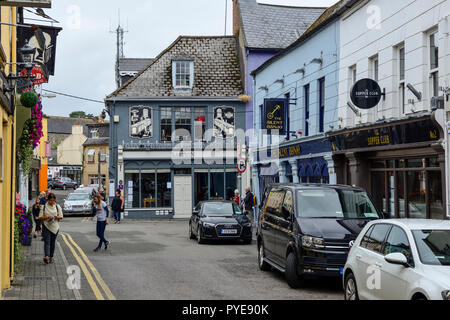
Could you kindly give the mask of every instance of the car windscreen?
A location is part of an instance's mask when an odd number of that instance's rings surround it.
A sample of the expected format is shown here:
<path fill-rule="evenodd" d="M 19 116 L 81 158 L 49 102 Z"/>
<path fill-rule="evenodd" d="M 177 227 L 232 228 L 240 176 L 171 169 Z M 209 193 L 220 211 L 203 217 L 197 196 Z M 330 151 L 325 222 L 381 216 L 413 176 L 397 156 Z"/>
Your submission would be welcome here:
<path fill-rule="evenodd" d="M 75 193 L 74 194 L 70 194 L 67 199 L 69 201 L 87 201 L 91 199 L 89 194 Z"/>
<path fill-rule="evenodd" d="M 203 214 L 209 216 L 232 216 L 234 215 L 233 204 L 231 203 L 222 203 L 216 202 L 218 203 L 205 203 L 203 206 Z"/>
<path fill-rule="evenodd" d="M 412 232 L 418 249 L 420 258 L 422 263 L 428 265 L 435 265 L 450 266 L 450 230 L 420 230 Z"/>
<path fill-rule="evenodd" d="M 378 212 L 366 192 L 362 191 L 354 190 L 324 189 L 310 189 L 306 190 L 297 190 L 297 216 L 303 218 L 325 218 L 354 219 L 379 218 Z"/>

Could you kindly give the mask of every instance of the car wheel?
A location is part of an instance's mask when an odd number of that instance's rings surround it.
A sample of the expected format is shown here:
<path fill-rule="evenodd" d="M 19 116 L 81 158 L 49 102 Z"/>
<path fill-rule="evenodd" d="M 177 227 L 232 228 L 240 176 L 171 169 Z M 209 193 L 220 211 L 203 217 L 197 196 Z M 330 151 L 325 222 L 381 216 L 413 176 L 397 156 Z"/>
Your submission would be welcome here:
<path fill-rule="evenodd" d="M 286 266 L 285 276 L 288 284 L 291 288 L 296 289 L 302 286 L 303 280 L 299 275 L 298 272 L 298 261 L 297 257 L 295 253 L 291 252 L 287 257 Z"/>
<path fill-rule="evenodd" d="M 202 237 L 201 236 L 201 227 L 199 224 L 198 229 L 197 240 L 198 244 L 204 244 L 204 241 Z"/>
<path fill-rule="evenodd" d="M 263 243 L 261 243 L 258 250 L 258 264 L 261 271 L 269 271 L 271 270 L 271 266 L 264 260 L 265 254 L 264 246 Z"/>
<path fill-rule="evenodd" d="M 359 297 L 356 282 L 355 278 L 352 272 L 346 277 L 345 282 L 345 299 L 346 301 L 359 300 Z"/>
<path fill-rule="evenodd" d="M 195 236 L 192 231 L 192 225 L 190 222 L 189 227 L 189 239 L 191 239 L 191 240 L 195 239 Z"/>

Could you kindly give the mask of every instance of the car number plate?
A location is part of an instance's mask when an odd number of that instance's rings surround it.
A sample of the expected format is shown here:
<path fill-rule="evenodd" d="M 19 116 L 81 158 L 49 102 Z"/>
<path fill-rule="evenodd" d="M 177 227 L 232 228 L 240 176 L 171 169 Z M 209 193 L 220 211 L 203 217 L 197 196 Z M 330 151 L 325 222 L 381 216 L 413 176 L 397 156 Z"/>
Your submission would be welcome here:
<path fill-rule="evenodd" d="M 224 234 L 237 234 L 238 232 L 238 230 L 234 229 L 222 229 L 221 233 Z"/>

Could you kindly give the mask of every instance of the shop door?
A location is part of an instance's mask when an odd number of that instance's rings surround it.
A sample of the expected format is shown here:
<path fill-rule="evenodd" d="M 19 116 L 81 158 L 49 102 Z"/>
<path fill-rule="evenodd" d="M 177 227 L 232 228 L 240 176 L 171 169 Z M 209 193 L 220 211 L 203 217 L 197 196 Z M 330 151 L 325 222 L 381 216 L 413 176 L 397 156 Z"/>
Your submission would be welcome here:
<path fill-rule="evenodd" d="M 174 179 L 174 218 L 190 218 L 192 214 L 192 210 L 193 206 L 192 201 L 192 176 L 175 176 Z"/>

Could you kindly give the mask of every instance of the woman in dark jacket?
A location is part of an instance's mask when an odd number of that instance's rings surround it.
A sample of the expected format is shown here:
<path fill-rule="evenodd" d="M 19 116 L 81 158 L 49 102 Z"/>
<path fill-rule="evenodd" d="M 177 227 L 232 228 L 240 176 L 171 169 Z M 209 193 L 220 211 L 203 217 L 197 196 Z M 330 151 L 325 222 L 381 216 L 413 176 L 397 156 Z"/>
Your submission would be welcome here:
<path fill-rule="evenodd" d="M 37 198 L 35 203 L 32 208 L 32 212 L 35 224 L 35 227 L 34 238 L 37 238 L 38 233 L 42 233 L 42 222 L 39 218 L 40 212 L 40 198 Z"/>
<path fill-rule="evenodd" d="M 112 207 L 113 214 L 115 221 L 114 223 L 116 224 L 120 224 L 121 216 L 121 212 L 123 211 L 124 207 L 124 200 L 122 196 L 121 197 L 121 192 L 120 190 L 116 190 L 115 196 L 112 202 L 111 209 Z"/>

